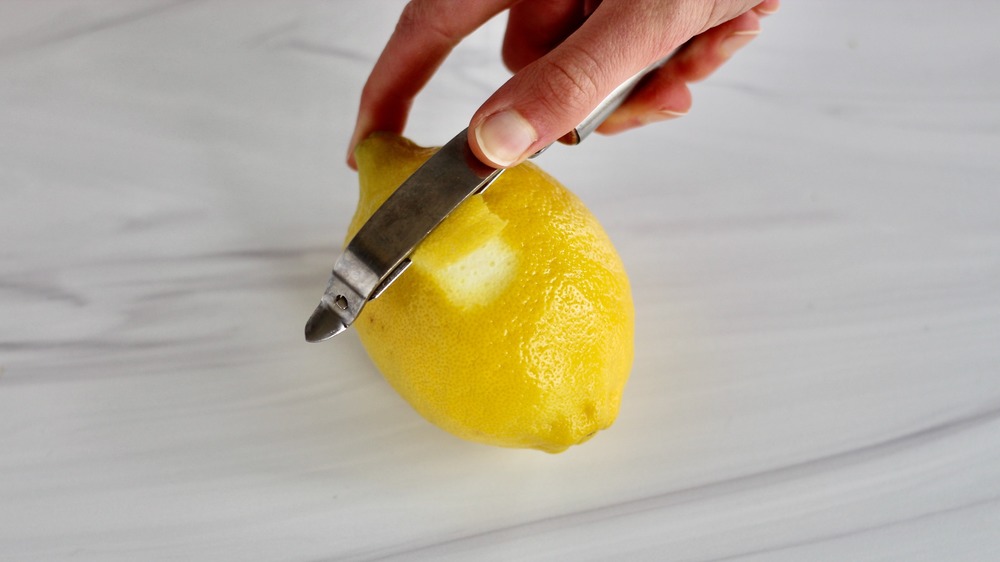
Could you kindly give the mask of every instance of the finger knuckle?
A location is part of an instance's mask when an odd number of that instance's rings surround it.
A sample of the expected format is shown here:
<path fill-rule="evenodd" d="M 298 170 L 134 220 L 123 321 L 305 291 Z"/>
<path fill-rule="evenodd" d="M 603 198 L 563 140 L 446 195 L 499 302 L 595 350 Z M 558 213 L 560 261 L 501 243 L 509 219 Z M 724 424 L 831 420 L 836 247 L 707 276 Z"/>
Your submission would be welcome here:
<path fill-rule="evenodd" d="M 539 88 L 543 88 L 543 91 L 538 92 L 541 98 L 562 106 L 569 106 L 574 109 L 588 109 L 600 95 L 600 66 L 597 60 L 584 50 L 578 49 L 570 56 L 564 56 L 545 60 L 543 71 L 547 79 L 537 82 Z"/>
<path fill-rule="evenodd" d="M 455 39 L 446 24 L 446 18 L 440 17 L 441 6 L 434 0 L 410 0 L 403 8 L 396 26 L 397 32 L 410 35 L 431 33 L 438 36 L 445 42 L 453 43 Z"/>
<path fill-rule="evenodd" d="M 423 25 L 426 14 L 425 2 L 421 0 L 410 0 L 404 7 L 400 15 L 397 25 L 398 28 L 405 30 L 418 28 Z"/>

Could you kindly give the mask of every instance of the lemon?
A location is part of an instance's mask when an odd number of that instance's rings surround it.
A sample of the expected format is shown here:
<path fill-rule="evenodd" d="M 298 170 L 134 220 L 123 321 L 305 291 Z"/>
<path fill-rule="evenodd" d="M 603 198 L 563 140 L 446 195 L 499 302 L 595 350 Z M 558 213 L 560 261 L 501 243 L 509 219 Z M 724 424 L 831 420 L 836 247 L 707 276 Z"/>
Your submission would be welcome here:
<path fill-rule="evenodd" d="M 634 311 L 628 279 L 621 260 L 597 220 L 574 195 L 533 164 L 526 163 L 505 171 L 486 191 L 465 201 L 413 251 L 411 266 L 380 297 L 369 303 L 354 325 L 367 352 L 389 383 L 426 419 L 461 438 L 497 446 L 534 448 L 554 453 L 584 441 L 615 420 L 633 357 Z M 348 240 L 397 187 L 434 153 L 399 136 L 377 133 L 356 148 L 361 197 L 349 229 Z"/>

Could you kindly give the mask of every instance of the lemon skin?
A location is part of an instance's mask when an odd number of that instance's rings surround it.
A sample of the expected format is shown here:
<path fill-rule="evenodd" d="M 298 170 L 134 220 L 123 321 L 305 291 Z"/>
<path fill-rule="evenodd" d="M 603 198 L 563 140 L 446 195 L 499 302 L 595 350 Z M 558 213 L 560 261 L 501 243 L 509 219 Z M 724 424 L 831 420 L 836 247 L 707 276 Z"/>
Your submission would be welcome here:
<path fill-rule="evenodd" d="M 555 454 L 584 441 L 614 423 L 633 359 L 634 311 L 628 279 L 618 254 L 596 219 L 573 194 L 532 163 L 525 163 L 506 171 L 484 193 L 470 197 L 419 245 L 411 256 L 412 266 L 377 299 L 369 303 L 355 325 L 366 351 L 390 384 L 427 420 L 461 438 L 497 446 L 534 448 Z M 434 152 L 395 135 L 377 134 L 360 143 L 356 151 L 362 195 L 348 232 L 348 240 L 383 201 Z"/>

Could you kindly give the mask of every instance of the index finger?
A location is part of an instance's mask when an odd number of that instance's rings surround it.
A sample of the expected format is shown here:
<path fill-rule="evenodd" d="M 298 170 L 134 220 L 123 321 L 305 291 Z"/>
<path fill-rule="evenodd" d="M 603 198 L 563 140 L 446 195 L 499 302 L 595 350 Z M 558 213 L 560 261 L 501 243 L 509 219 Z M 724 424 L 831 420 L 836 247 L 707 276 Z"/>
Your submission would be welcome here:
<path fill-rule="evenodd" d="M 413 0 L 405 6 L 394 31 L 377 61 L 363 89 L 357 121 L 348 150 L 348 165 L 356 169 L 353 154 L 355 145 L 374 131 L 402 132 L 413 100 L 457 43 L 495 15 L 514 4 L 519 0 L 489 0 L 470 2 L 459 0 Z"/>

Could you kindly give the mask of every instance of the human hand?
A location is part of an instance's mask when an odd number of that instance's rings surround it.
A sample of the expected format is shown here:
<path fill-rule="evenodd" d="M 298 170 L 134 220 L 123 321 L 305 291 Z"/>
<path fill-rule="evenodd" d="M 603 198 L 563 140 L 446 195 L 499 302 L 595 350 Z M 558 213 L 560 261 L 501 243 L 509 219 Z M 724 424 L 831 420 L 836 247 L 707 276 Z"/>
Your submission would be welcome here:
<path fill-rule="evenodd" d="M 512 166 L 574 129 L 613 89 L 633 75 L 681 46 L 668 62 L 647 76 L 620 107 L 598 128 L 598 132 L 613 133 L 686 114 L 692 102 L 687 84 L 707 77 L 760 31 L 759 17 L 778 11 L 779 0 L 537 0 L 412 0 L 407 6 L 363 89 L 356 127 L 349 147 L 348 164 L 354 169 L 353 148 L 373 131 L 402 132 L 413 100 L 457 43 L 500 11 L 511 10 L 501 56 L 515 75 L 485 102 L 473 116 L 469 125 L 471 149 L 482 161 L 495 167 Z"/>

